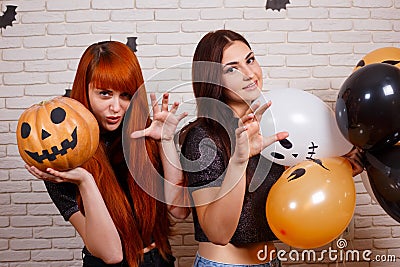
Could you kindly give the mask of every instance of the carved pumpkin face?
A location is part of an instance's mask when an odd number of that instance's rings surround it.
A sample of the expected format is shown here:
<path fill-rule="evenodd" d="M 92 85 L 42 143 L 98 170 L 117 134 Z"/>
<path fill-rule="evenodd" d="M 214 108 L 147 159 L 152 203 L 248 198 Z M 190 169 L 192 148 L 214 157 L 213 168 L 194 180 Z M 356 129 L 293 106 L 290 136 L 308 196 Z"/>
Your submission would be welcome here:
<path fill-rule="evenodd" d="M 357 65 L 354 69 L 353 72 L 364 66 L 375 63 L 384 63 L 393 65 L 399 68 L 400 68 L 400 48 L 392 47 L 384 47 L 372 51 L 367 54 L 359 61 Z"/>
<path fill-rule="evenodd" d="M 304 161 L 286 170 L 272 187 L 267 198 L 266 209 L 266 216 L 271 229 L 280 240 L 288 245 L 300 248 L 314 248 L 322 246 L 330 242 L 339 236 L 345 229 L 353 216 L 355 205 L 356 195 L 354 183 L 352 177 L 352 169 L 350 163 L 345 159 L 341 157 L 334 157 Z"/>
<path fill-rule="evenodd" d="M 93 156 L 98 147 L 99 141 L 99 127 L 97 121 L 91 112 L 84 107 L 81 103 L 71 98 L 65 97 L 57 97 L 52 100 L 33 105 L 22 113 L 19 119 L 16 132 L 17 136 L 17 143 L 20 155 L 28 165 L 32 165 L 43 171 L 50 167 L 60 171 L 71 169 L 81 165 Z"/>

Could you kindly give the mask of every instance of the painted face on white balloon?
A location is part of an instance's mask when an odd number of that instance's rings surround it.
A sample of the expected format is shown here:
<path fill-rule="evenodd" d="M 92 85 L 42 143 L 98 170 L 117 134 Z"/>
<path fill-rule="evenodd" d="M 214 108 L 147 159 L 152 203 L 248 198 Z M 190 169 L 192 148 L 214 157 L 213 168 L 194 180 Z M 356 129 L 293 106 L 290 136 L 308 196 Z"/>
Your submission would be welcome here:
<path fill-rule="evenodd" d="M 275 162 L 284 161 L 298 161 L 299 159 L 304 160 L 311 160 L 315 159 L 315 154 L 316 156 L 319 146 L 317 141 L 313 141 L 309 140 L 308 146 L 303 146 L 303 144 L 301 148 L 296 148 L 296 145 L 288 138 L 278 141 L 275 147 L 275 150 L 271 150 L 269 155 Z"/>
<path fill-rule="evenodd" d="M 293 166 L 305 160 L 344 155 L 351 150 L 352 146 L 341 134 L 339 130 L 334 116 L 334 112 L 320 99 L 316 96 L 302 90 L 291 88 L 284 88 L 280 89 L 273 89 L 263 94 L 259 99 L 262 104 L 268 100 L 272 100 L 272 105 L 263 115 L 260 122 L 260 128 L 263 136 L 269 136 L 281 131 L 287 131 L 289 134 L 288 138 L 274 143 L 263 150 L 261 154 L 268 159 L 278 164 L 286 166 Z"/>

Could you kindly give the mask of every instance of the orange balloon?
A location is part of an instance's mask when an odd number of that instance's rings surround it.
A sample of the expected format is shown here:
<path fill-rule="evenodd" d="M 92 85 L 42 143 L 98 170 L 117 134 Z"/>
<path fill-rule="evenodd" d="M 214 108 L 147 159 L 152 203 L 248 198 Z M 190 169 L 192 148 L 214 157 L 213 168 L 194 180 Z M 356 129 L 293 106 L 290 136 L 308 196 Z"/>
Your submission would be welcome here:
<path fill-rule="evenodd" d="M 345 159 L 341 157 L 334 157 L 330 158 L 323 158 L 319 160 L 310 160 L 304 161 L 286 170 L 271 189 L 266 201 L 266 216 L 271 229 L 278 238 L 283 242 L 289 245 L 297 248 L 308 249 L 320 247 L 325 245 L 337 238 L 345 229 L 351 220 L 354 213 L 356 197 L 355 187 L 352 176 L 352 169 L 350 163 Z"/>
<path fill-rule="evenodd" d="M 364 66 L 374 63 L 385 63 L 393 65 L 399 68 L 400 68 L 400 48 L 394 47 L 382 47 L 384 48 L 379 48 L 370 52 L 363 57 L 358 63 L 353 70 L 353 72 Z"/>

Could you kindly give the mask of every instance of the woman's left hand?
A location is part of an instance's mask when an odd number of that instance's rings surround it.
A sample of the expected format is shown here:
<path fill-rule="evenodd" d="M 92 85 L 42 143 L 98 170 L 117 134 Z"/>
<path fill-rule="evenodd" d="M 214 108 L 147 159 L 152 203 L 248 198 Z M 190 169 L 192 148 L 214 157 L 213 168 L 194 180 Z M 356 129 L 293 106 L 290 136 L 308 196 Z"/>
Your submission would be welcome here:
<path fill-rule="evenodd" d="M 168 93 L 164 93 L 162 98 L 161 109 L 157 102 L 155 94 L 151 92 L 150 96 L 153 109 L 153 120 L 150 126 L 146 129 L 133 132 L 130 136 L 133 138 L 150 137 L 156 140 L 167 141 L 173 140 L 177 126 L 181 120 L 189 114 L 187 112 L 177 115 L 176 114 L 179 104 L 178 102 L 174 102 L 170 110 L 168 110 L 169 95 Z"/>
<path fill-rule="evenodd" d="M 362 155 L 360 151 L 355 147 L 353 147 L 351 151 L 344 155 L 342 157 L 346 158 L 350 163 L 352 167 L 353 173 L 352 172 L 353 177 L 359 174 L 364 170 L 364 166 L 362 162 Z"/>
<path fill-rule="evenodd" d="M 253 156 L 259 154 L 266 147 L 277 141 L 287 138 L 289 134 L 286 132 L 279 132 L 273 135 L 267 137 L 261 135 L 259 123 L 263 114 L 271 105 L 271 100 L 269 102 L 261 106 L 259 102 L 254 103 L 245 113 L 239 120 L 238 127 L 235 132 L 236 136 L 236 146 L 234 154 L 234 159 L 238 162 L 242 162 L 246 161 Z"/>

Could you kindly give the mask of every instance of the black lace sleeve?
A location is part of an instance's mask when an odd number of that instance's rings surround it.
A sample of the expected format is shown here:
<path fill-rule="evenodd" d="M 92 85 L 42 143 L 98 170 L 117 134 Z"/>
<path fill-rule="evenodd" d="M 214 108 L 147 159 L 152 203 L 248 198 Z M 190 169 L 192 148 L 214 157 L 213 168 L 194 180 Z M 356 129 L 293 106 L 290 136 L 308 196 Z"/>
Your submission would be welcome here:
<path fill-rule="evenodd" d="M 49 195 L 53 202 L 56 206 L 66 222 L 72 216 L 75 212 L 79 211 L 78 205 L 76 200 L 77 190 L 77 185 L 70 183 L 55 183 L 44 181 Z"/>
<path fill-rule="evenodd" d="M 210 138 L 206 130 L 198 126 L 189 131 L 182 146 L 182 155 L 185 157 L 181 160 L 184 171 L 186 172 L 188 179 L 188 186 L 190 187 L 190 191 L 194 191 L 201 188 L 208 187 L 217 187 L 221 186 L 224 176 L 226 167 L 223 158 L 223 152 L 216 145 L 214 140 Z"/>

